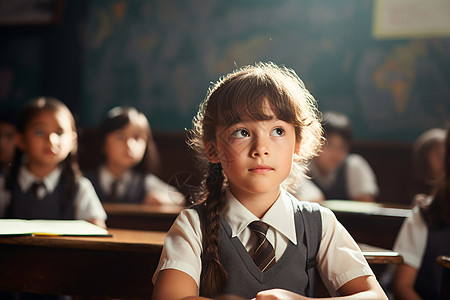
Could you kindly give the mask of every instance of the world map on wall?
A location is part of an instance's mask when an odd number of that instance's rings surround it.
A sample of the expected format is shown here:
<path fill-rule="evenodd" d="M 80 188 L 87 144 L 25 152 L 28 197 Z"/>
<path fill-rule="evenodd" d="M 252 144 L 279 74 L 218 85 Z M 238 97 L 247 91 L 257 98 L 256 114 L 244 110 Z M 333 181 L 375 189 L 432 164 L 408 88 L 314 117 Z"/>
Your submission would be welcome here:
<path fill-rule="evenodd" d="M 107 110 L 115 105 L 132 105 L 146 113 L 155 130 L 181 131 L 188 127 L 211 82 L 240 66 L 261 61 L 272 61 L 292 68 L 299 74 L 318 101 L 320 110 L 337 110 L 347 114 L 354 124 L 357 136 L 363 139 L 396 139 L 411 140 L 427 128 L 446 125 L 450 115 L 450 39 L 386 41 L 374 41 L 371 37 L 371 1 L 348 0 L 306 1 L 293 0 L 273 1 L 107 1 L 92 1 L 88 19 L 83 93 L 84 123 L 96 126 Z"/>

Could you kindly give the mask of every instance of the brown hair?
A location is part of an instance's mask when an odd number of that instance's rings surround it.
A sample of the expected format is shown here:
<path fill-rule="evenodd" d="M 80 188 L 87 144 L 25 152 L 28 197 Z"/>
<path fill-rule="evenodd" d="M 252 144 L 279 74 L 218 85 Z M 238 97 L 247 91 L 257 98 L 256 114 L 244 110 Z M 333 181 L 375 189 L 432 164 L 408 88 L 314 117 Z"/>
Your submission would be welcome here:
<path fill-rule="evenodd" d="M 434 194 L 434 198 L 432 202 L 427 206 L 421 208 L 422 214 L 428 226 L 432 229 L 441 229 L 445 227 L 450 225 L 450 127 L 449 127 L 446 134 L 445 141 L 445 158 L 444 162 L 445 176 L 444 180 L 438 187 Z"/>
<path fill-rule="evenodd" d="M 210 88 L 205 99 L 200 105 L 199 110 L 193 121 L 193 129 L 189 131 L 188 143 L 197 155 L 200 170 L 204 172 L 201 190 L 198 201 L 204 201 L 206 208 L 206 215 L 202 223 L 203 237 L 203 268 L 200 285 L 200 294 L 210 297 L 214 297 L 227 282 L 227 273 L 219 261 L 218 250 L 218 237 L 220 226 L 220 216 L 225 205 L 225 199 L 224 192 L 227 185 L 227 178 L 223 172 L 220 164 L 210 163 L 205 152 L 205 144 L 215 145 L 216 139 L 216 126 L 223 126 L 227 127 L 239 122 L 244 118 L 249 118 L 255 120 L 266 120 L 270 118 L 264 108 L 264 103 L 268 100 L 274 114 L 279 119 L 294 125 L 296 138 L 300 143 L 301 154 L 298 163 L 293 165 L 298 167 L 294 172 L 300 172 L 306 169 L 308 161 L 317 154 L 322 142 L 322 132 L 316 102 L 303 83 L 293 70 L 270 63 L 259 63 L 254 66 L 246 66 L 222 78 Z"/>

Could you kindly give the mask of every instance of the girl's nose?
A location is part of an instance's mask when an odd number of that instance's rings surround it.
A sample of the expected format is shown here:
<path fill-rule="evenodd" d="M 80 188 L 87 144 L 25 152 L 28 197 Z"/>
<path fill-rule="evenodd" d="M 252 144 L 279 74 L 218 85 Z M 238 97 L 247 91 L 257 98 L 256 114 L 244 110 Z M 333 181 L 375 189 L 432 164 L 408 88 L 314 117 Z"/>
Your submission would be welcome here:
<path fill-rule="evenodd" d="M 257 137 L 256 139 L 255 137 L 254 143 L 253 150 L 252 148 L 251 155 L 253 157 L 259 157 L 270 156 L 270 151 L 267 142 L 264 138 Z"/>

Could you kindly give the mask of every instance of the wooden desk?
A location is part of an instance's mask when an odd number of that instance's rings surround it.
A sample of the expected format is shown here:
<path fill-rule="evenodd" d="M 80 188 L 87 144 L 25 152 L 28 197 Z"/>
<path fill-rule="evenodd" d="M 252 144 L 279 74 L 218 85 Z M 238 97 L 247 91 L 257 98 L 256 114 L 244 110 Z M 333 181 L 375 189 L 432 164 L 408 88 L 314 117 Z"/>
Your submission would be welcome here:
<path fill-rule="evenodd" d="M 111 297 L 151 298 L 152 288 L 151 278 L 159 260 L 165 235 L 163 232 L 150 232 L 110 229 L 114 237 L 56 237 L 40 236 L 4 237 L 0 238 L 0 290 L 67 295 L 85 295 Z"/>
<path fill-rule="evenodd" d="M 105 203 L 103 206 L 108 216 L 107 222 L 107 226 L 113 228 L 155 231 L 168 231 L 183 207 L 172 205 L 153 205 L 131 204 L 119 204 Z"/>
<path fill-rule="evenodd" d="M 153 288 L 151 278 L 157 266 L 164 241 L 165 233 L 161 232 L 152 232 L 117 229 L 109 229 L 114 237 L 56 237 L 42 236 L 4 237 L 0 238 L 0 290 L 23 292 L 85 296 L 114 297 L 140 299 L 150 299 Z M 391 251 L 360 244 L 362 251 L 370 264 L 388 264 L 401 262 L 401 256 Z"/>
<path fill-rule="evenodd" d="M 369 203 L 352 201 L 338 200 L 327 200 L 320 204 L 327 207 L 333 211 L 337 218 L 349 232 L 357 242 L 373 245 L 386 249 L 392 249 L 399 230 L 405 218 L 411 214 L 411 210 L 408 206 L 404 206 L 396 204 Z"/>
<path fill-rule="evenodd" d="M 358 243 L 359 246 L 369 264 L 399 264 L 403 263 L 403 257 L 397 252 L 365 244 Z"/>

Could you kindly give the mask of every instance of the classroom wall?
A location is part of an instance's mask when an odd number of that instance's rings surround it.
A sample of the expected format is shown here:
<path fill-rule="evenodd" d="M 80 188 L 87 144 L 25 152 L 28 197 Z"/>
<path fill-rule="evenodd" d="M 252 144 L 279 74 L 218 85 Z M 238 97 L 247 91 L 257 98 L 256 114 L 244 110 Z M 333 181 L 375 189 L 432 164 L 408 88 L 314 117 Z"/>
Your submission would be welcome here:
<path fill-rule="evenodd" d="M 3 107 L 16 107 L 34 95 L 47 94 L 59 97 L 74 109 L 82 126 L 95 126 L 107 110 L 115 105 L 135 105 L 146 113 L 156 131 L 182 132 L 190 123 L 199 103 L 203 99 L 209 84 L 236 67 L 260 61 L 272 61 L 294 68 L 317 99 L 321 110 L 337 110 L 347 114 L 354 124 L 357 140 L 398 141 L 412 142 L 423 130 L 437 126 L 444 127 L 449 123 L 450 109 L 450 41 L 449 37 L 396 39 L 374 39 L 373 34 L 373 18 L 376 2 L 371 0 L 325 0 L 317 1 L 297 0 L 203 1 L 111 0 L 59 1 L 64 4 L 60 23 L 44 26 L 0 26 L 0 86 L 0 102 Z"/>
<path fill-rule="evenodd" d="M 335 110 L 348 114 L 355 128 L 356 142 L 355 151 L 367 156 L 377 175 L 391 193 L 382 199 L 397 200 L 402 188 L 411 184 L 410 159 L 410 145 L 421 132 L 432 127 L 446 127 L 450 122 L 450 37 L 443 36 L 378 39 L 373 37 L 373 18 L 377 2 L 373 0 L 249 0 L 245 1 L 231 0 L 200 1 L 186 0 L 86 0 L 68 1 L 56 0 L 63 5 L 59 21 L 44 25 L 0 26 L 0 109 L 18 108 L 30 98 L 39 95 L 50 95 L 60 98 L 71 108 L 81 128 L 92 128 L 98 124 L 108 109 L 116 105 L 132 105 L 146 113 L 162 149 L 163 159 L 167 164 L 165 179 L 169 179 L 180 170 L 191 170 L 193 165 L 186 147 L 181 148 L 177 159 L 164 154 L 173 153 L 174 145 L 183 144 L 185 128 L 189 128 L 198 105 L 205 95 L 210 83 L 239 66 L 261 61 L 271 61 L 291 67 L 298 73 L 317 100 L 320 111 Z M 401 169 L 392 170 L 392 163 L 396 163 L 409 173 L 398 174 Z"/>

